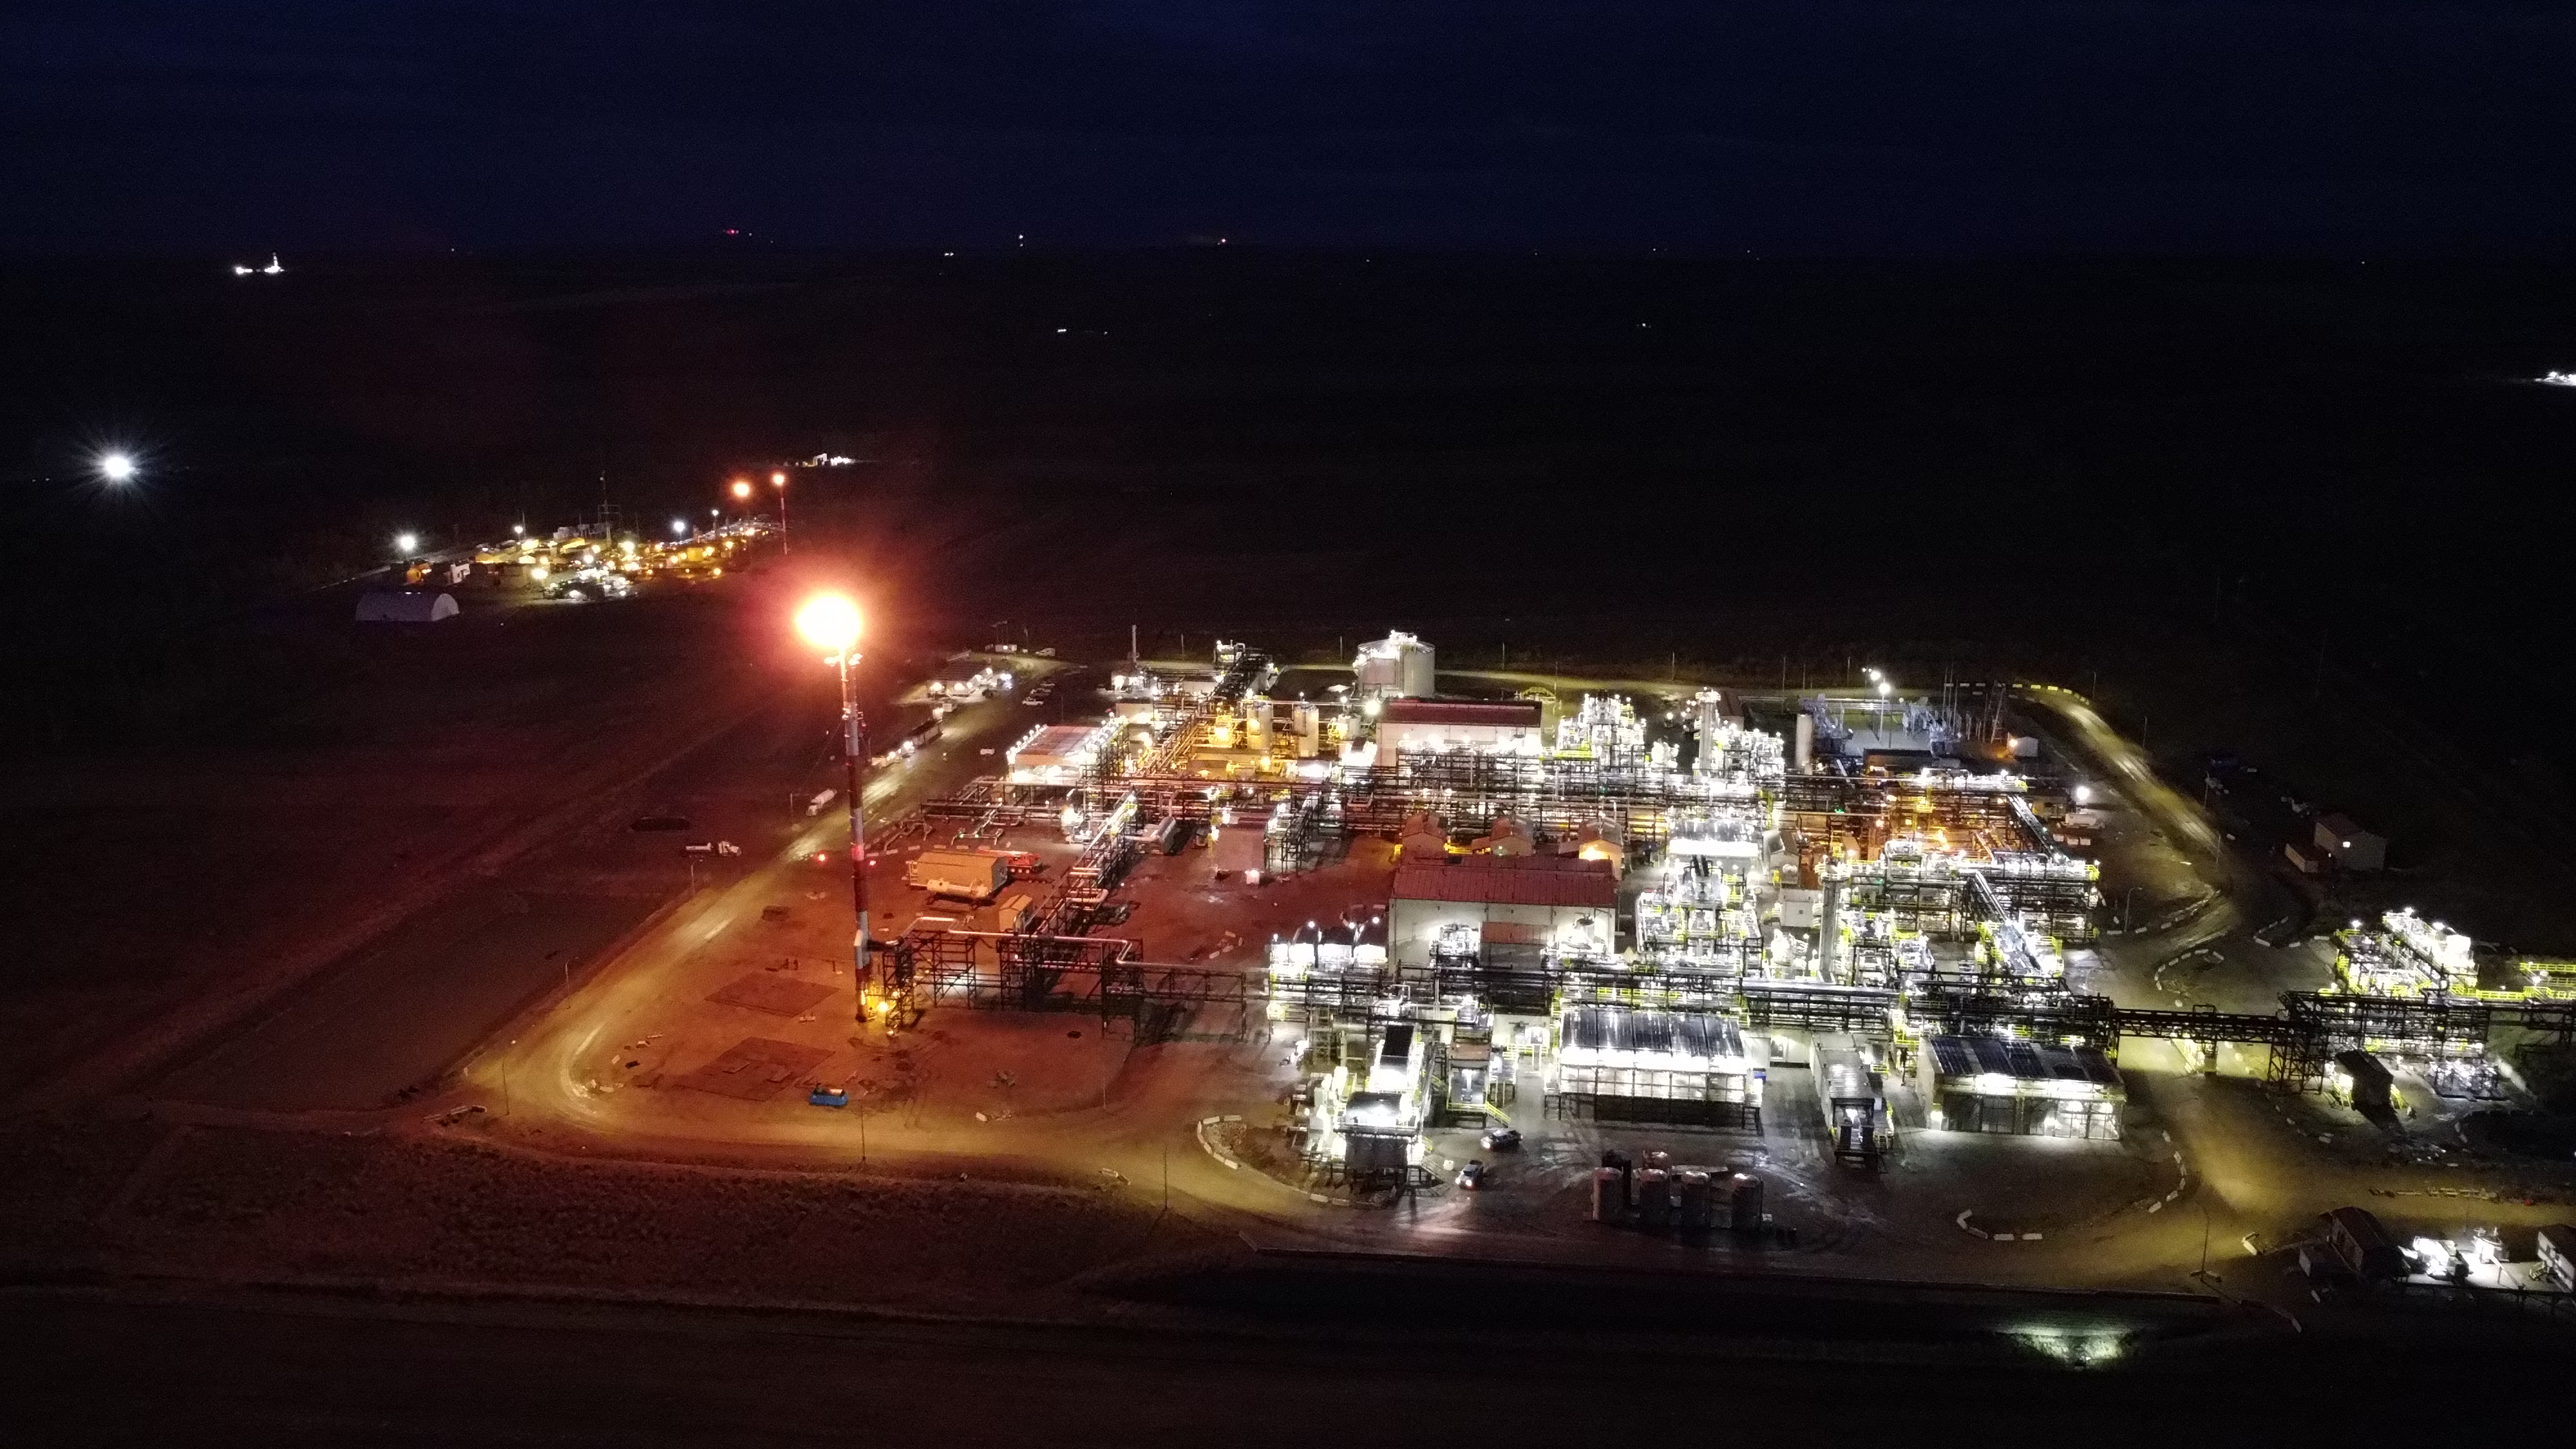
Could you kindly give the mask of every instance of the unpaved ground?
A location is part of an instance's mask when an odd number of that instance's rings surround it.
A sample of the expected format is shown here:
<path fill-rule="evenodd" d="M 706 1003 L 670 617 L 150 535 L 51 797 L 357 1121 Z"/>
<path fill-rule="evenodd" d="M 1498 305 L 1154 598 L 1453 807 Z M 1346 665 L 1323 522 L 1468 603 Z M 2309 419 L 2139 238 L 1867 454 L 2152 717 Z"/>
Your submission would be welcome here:
<path fill-rule="evenodd" d="M 0 1089 L 19 1085 L 160 1013 L 236 989 L 251 993 L 329 963 L 474 872 L 561 829 L 564 808 L 613 803 L 610 794 L 778 689 L 767 658 L 740 649 L 731 615 L 759 583 L 746 579 L 742 600 L 700 595 L 584 610 L 527 609 L 440 626 L 444 633 L 352 632 L 343 624 L 311 644 L 335 678 L 295 707 L 314 716 L 304 741 L 222 749 L 177 739 L 166 756 L 18 761 L 0 772 L 0 826 L 11 839 L 42 843 L 13 866 L 20 900 L 44 903 L 11 932 L 0 970 Z"/>
<path fill-rule="evenodd" d="M 1114 1262 L 1210 1246 L 1209 1231 L 1124 1189 L 758 1171 L 557 1158 L 447 1137 L 358 1136 L 135 1124 L 78 1132 L 24 1122 L 0 1142 L 17 1184 L 0 1202 L 14 1272 L 281 1282 L 335 1280 L 418 1287 L 490 1283 L 651 1296 L 986 1306 L 1042 1300 L 1076 1276 Z"/>

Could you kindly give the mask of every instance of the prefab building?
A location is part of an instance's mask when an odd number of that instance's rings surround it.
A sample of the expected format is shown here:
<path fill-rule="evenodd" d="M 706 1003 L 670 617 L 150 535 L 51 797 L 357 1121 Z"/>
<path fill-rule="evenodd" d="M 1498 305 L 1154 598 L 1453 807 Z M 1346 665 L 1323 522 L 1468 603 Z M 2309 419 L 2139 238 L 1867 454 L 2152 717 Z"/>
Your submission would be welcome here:
<path fill-rule="evenodd" d="M 1759 1129 L 1762 1085 L 1754 1072 L 1740 1028 L 1731 1019 L 1713 1014 L 1636 1009 L 1614 1006 L 1576 1006 L 1564 1013 L 1550 1084 L 1552 1109 L 1567 1118 Z"/>
<path fill-rule="evenodd" d="M 1981 1036 L 1932 1036 L 1918 1060 L 1930 1126 L 1948 1130 L 2117 1140 L 2126 1091 L 2119 1073 L 2097 1047 L 2047 1044 L 2016 1038 Z"/>
<path fill-rule="evenodd" d="M 1376 733 L 1380 764 L 1396 764 L 1406 755 L 1454 751 L 1536 757 L 1544 747 L 1542 704 L 1531 700 L 1456 700 L 1407 698 L 1387 700 L 1378 714 Z"/>
<path fill-rule="evenodd" d="M 434 623 L 455 617 L 460 610 L 453 596 L 444 592 L 376 590 L 362 594 L 356 603 L 355 620 L 361 623 Z"/>
<path fill-rule="evenodd" d="M 1425 862 L 1408 855 L 1395 872 L 1389 911 L 1390 948 L 1399 965 L 1426 966 L 1435 951 L 1456 954 L 1474 953 L 1492 922 L 1530 928 L 1517 936 L 1542 956 L 1608 958 L 1614 947 L 1619 883 L 1610 863 L 1569 856 L 1474 856 Z"/>

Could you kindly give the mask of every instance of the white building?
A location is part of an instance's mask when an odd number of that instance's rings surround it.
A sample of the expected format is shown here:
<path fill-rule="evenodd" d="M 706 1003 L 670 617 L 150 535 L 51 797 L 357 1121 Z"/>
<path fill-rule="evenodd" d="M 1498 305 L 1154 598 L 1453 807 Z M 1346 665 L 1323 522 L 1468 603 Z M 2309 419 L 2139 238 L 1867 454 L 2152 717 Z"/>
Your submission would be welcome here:
<path fill-rule="evenodd" d="M 1009 782 L 1016 784 L 1065 785 L 1077 783 L 1092 769 L 1115 727 L 1107 722 L 1090 725 L 1051 725 L 1034 729 L 1006 752 Z"/>
<path fill-rule="evenodd" d="M 1387 700 L 1379 709 L 1376 734 L 1379 764 L 1395 764 L 1406 754 L 1460 750 L 1488 754 L 1540 755 L 1543 747 L 1541 703 L 1527 700 L 1479 701 L 1402 698 Z"/>
<path fill-rule="evenodd" d="M 1424 698 L 1436 694 L 1434 651 L 1430 645 L 1416 636 L 1398 631 L 1381 640 L 1363 644 L 1354 662 L 1354 694 L 1360 699 Z"/>
<path fill-rule="evenodd" d="M 1389 949 L 1399 965 L 1426 965 L 1434 951 L 1480 951 L 1492 927 L 1515 927 L 1513 938 L 1562 955 L 1608 958 L 1615 944 L 1618 879 L 1611 863 L 1557 855 L 1469 856 L 1452 861 L 1420 862 L 1408 856 L 1395 873 L 1389 917 Z"/>
<path fill-rule="evenodd" d="M 2122 1078 L 2100 1050 L 2087 1046 L 2070 1047 L 1991 1035 L 1945 1036 L 1929 1037 L 1917 1063 L 1931 1127 L 1944 1130 L 2116 1140 L 2121 1134 L 2120 1113 L 2126 1097 Z"/>
<path fill-rule="evenodd" d="M 2377 871 L 2385 868 L 2387 840 L 2364 828 L 2342 813 L 2330 813 L 2316 819 L 2313 836 L 2315 846 L 2344 870 L 2358 872 Z"/>

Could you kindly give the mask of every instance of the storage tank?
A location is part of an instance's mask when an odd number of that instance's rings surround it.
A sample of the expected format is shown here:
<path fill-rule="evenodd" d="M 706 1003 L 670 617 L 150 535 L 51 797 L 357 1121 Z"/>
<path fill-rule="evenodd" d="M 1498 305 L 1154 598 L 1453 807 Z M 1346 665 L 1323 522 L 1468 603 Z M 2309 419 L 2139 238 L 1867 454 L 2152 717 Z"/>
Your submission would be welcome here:
<path fill-rule="evenodd" d="M 1668 1224 L 1671 1214 L 1670 1174 L 1660 1167 L 1646 1167 L 1637 1174 L 1638 1211 L 1641 1225 L 1650 1228 L 1660 1228 Z"/>
<path fill-rule="evenodd" d="M 1685 1232 L 1705 1232 L 1713 1226 L 1714 1188 L 1708 1172 L 1686 1169 L 1679 1174 L 1678 1203 L 1678 1227 Z"/>
<path fill-rule="evenodd" d="M 1292 725 L 1295 736 L 1295 755 L 1301 759 L 1314 758 L 1320 753 L 1321 737 L 1321 721 L 1320 708 L 1312 702 L 1300 701 L 1292 708 Z"/>
<path fill-rule="evenodd" d="M 1592 1183 L 1590 1219 L 1597 1222 L 1617 1221 L 1624 1213 L 1624 1173 L 1618 1168 L 1603 1167 L 1595 1170 Z"/>
<path fill-rule="evenodd" d="M 1416 636 L 1398 631 L 1384 639 L 1364 644 L 1354 662 L 1355 690 L 1360 698 L 1391 697 L 1431 697 L 1437 693 L 1433 649 Z"/>
<path fill-rule="evenodd" d="M 1764 1187 L 1761 1179 L 1750 1174 L 1736 1173 L 1731 1180 L 1730 1211 L 1730 1226 L 1737 1234 L 1754 1234 L 1761 1230 L 1763 1223 Z"/>
<path fill-rule="evenodd" d="M 1814 744 L 1814 718 L 1802 709 L 1796 716 L 1793 733 L 1792 768 L 1803 771 L 1812 764 Z"/>
<path fill-rule="evenodd" d="M 1246 697 L 1243 703 L 1245 726 L 1244 741 L 1246 748 L 1266 752 L 1271 742 L 1272 714 L 1272 701 L 1259 696 Z"/>

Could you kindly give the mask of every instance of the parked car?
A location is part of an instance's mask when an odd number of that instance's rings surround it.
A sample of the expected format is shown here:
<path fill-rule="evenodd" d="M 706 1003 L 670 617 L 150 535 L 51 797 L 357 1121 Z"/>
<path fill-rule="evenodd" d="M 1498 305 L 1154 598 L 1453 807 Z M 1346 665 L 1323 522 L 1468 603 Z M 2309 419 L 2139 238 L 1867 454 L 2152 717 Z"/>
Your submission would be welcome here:
<path fill-rule="evenodd" d="M 1521 1146 L 1522 1134 L 1517 1128 L 1501 1127 L 1485 1131 L 1480 1138 L 1480 1145 L 1488 1150 L 1501 1151 L 1515 1151 Z"/>

